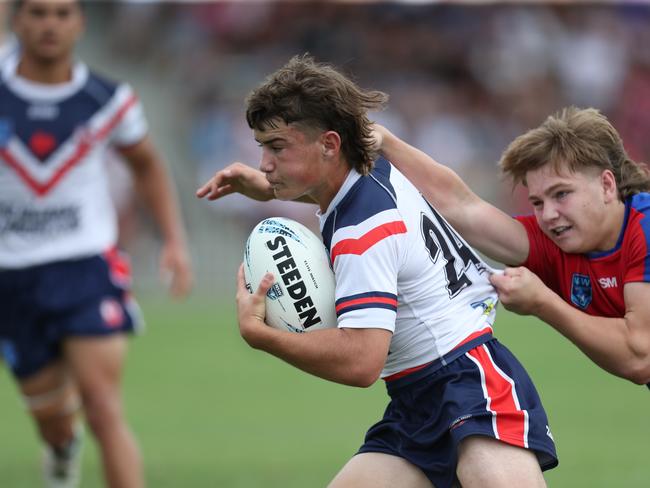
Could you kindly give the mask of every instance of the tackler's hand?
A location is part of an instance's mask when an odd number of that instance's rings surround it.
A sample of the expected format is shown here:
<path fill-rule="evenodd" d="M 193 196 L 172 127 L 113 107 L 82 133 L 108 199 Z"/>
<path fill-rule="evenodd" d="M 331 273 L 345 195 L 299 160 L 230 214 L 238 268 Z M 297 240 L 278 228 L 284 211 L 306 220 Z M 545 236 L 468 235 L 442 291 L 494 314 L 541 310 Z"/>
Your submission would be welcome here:
<path fill-rule="evenodd" d="M 502 273 L 492 273 L 489 279 L 498 292 L 499 299 L 506 309 L 522 315 L 537 314 L 537 311 L 542 304 L 544 292 L 547 288 L 541 280 L 533 273 L 525 267 L 506 267 Z"/>

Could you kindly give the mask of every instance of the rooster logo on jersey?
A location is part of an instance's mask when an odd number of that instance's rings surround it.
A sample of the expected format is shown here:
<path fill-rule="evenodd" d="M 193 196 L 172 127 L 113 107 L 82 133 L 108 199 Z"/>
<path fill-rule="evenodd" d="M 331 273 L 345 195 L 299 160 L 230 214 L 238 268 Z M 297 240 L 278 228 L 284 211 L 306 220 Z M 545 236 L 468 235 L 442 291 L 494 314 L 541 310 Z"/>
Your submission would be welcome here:
<path fill-rule="evenodd" d="M 0 162 L 4 162 L 33 193 L 40 197 L 45 196 L 73 169 L 84 164 L 87 157 L 96 147 L 109 139 L 112 132 L 137 100 L 131 89 L 123 85 L 119 86 L 88 73 L 85 67 L 77 67 L 69 95 L 61 95 L 50 100 L 44 100 L 35 89 L 27 88 L 10 73 L 0 86 Z"/>
<path fill-rule="evenodd" d="M 29 147 L 34 155 L 38 157 L 43 162 L 53 151 L 57 145 L 57 141 L 54 135 L 48 132 L 40 131 L 35 131 L 29 139 Z"/>

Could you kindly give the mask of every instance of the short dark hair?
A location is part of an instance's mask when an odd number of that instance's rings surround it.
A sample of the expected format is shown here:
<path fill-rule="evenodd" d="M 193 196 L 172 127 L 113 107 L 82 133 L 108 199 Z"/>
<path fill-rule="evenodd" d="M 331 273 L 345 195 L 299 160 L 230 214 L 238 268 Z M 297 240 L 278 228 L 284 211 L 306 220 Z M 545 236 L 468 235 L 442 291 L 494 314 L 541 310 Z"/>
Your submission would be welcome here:
<path fill-rule="evenodd" d="M 313 129 L 337 131 L 341 139 L 341 150 L 348 163 L 362 174 L 367 174 L 372 168 L 377 154 L 372 150 L 371 123 L 367 115 L 367 111 L 383 109 L 389 96 L 380 91 L 364 91 L 355 83 L 328 64 L 318 63 L 308 54 L 292 57 L 287 64 L 267 77 L 263 84 L 251 92 L 246 100 L 246 117 L 248 124 L 252 129 L 263 130 L 273 125 L 273 119 L 279 118 L 287 124 L 299 124 L 305 132 Z"/>

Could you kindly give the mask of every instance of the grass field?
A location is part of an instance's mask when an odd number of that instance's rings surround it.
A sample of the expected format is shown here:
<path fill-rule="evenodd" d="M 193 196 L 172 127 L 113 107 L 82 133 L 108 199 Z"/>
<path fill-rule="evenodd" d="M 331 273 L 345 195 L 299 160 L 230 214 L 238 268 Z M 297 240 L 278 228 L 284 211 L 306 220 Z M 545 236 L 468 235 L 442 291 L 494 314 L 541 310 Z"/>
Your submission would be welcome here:
<path fill-rule="evenodd" d="M 233 320 L 233 306 L 195 302 L 172 306 L 150 301 L 144 307 L 149 329 L 144 336 L 133 340 L 125 385 L 128 415 L 145 454 L 148 485 L 154 488 L 256 488 L 302 488 L 323 486 L 360 444 L 366 428 L 382 414 L 386 396 L 381 382 L 366 391 L 329 383 L 296 371 L 274 358 L 249 349 L 240 338 Z M 650 391 L 601 372 L 555 332 L 534 320 L 501 312 L 496 335 L 516 353 L 535 380 L 547 408 L 560 456 L 560 466 L 546 475 L 550 488 L 647 488 L 650 484 Z M 39 449 L 32 427 L 22 409 L 7 371 L 0 369 L 0 488 L 39 488 Z M 94 446 L 88 441 L 84 462 L 84 488 L 102 487 Z"/>

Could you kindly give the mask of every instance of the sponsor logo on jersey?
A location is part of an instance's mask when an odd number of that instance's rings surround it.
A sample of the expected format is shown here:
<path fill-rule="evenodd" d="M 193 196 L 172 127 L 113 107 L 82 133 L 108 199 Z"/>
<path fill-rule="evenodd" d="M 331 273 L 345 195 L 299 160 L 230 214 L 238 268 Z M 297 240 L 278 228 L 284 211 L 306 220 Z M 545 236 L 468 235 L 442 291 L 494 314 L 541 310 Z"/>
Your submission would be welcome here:
<path fill-rule="evenodd" d="M 52 120 L 56 119 L 59 115 L 59 109 L 58 105 L 46 104 L 48 105 L 32 105 L 28 107 L 27 112 L 27 118 L 34 120 Z"/>
<path fill-rule="evenodd" d="M 492 312 L 498 302 L 492 297 L 488 297 L 480 301 L 476 301 L 471 303 L 471 308 L 483 308 L 483 315 L 488 315 Z"/>
<path fill-rule="evenodd" d="M 29 207 L 16 206 L 0 201 L 0 234 L 12 232 L 11 233 L 20 234 L 22 238 L 32 237 L 37 239 L 47 236 L 53 236 L 74 231 L 80 227 L 80 209 L 74 206 L 54 207 L 40 209 Z"/>
<path fill-rule="evenodd" d="M 574 273 L 572 277 L 571 292 L 571 302 L 578 307 L 582 309 L 586 309 L 592 301 L 592 289 L 590 277 L 582 274 Z"/>
<path fill-rule="evenodd" d="M 598 279 L 598 282 L 603 289 L 614 288 L 618 287 L 617 281 L 616 277 L 603 277 Z"/>

